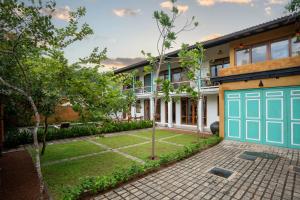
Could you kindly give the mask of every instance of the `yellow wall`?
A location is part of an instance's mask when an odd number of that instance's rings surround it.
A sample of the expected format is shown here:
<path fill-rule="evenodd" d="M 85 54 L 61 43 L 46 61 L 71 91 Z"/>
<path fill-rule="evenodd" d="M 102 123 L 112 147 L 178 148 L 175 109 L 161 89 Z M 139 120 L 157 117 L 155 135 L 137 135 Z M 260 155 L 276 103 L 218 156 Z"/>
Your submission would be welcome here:
<path fill-rule="evenodd" d="M 293 86 L 300 85 L 300 75 L 295 75 L 297 76 L 281 77 L 277 79 L 276 78 L 262 79 L 261 79 L 263 83 L 264 87 L 259 87 L 259 84 L 260 80 L 256 80 L 246 81 L 248 82 L 243 81 L 227 83 L 223 83 L 219 88 L 219 99 L 220 105 L 219 103 L 220 115 L 220 136 L 224 138 L 224 91 L 227 90 L 233 90 L 261 88 L 267 88 L 285 86 Z"/>
<path fill-rule="evenodd" d="M 300 56 L 293 57 L 275 60 L 270 60 L 263 62 L 253 64 L 249 64 L 240 66 L 235 66 L 235 49 L 237 49 L 241 43 L 245 47 L 261 43 L 263 43 L 282 38 L 295 35 L 296 29 L 295 25 L 288 25 L 290 26 L 280 27 L 280 28 L 263 33 L 247 37 L 230 42 L 230 68 L 221 69 L 218 76 L 226 76 L 231 75 L 248 73 L 255 72 L 272 70 L 277 69 L 286 68 L 300 65 Z"/>

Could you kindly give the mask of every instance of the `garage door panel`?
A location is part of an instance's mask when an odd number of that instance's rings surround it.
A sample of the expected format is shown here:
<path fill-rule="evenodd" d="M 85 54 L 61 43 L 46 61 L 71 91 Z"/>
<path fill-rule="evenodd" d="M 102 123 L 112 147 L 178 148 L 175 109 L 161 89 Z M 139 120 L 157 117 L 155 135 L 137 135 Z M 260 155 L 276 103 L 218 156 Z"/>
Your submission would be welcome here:
<path fill-rule="evenodd" d="M 284 134 L 283 130 L 284 126 L 283 122 L 266 121 L 266 141 L 267 143 L 280 144 L 284 144 Z"/>
<path fill-rule="evenodd" d="M 292 97 L 291 100 L 291 119 L 294 120 L 300 120 L 300 97 Z"/>
<path fill-rule="evenodd" d="M 228 136 L 232 138 L 241 138 L 241 124 L 239 119 L 228 119 Z"/>
<path fill-rule="evenodd" d="M 282 120 L 283 118 L 283 98 L 273 98 L 271 99 L 266 99 L 266 118 L 267 120 L 271 119 L 276 120 Z"/>
<path fill-rule="evenodd" d="M 291 131 L 290 139 L 290 143 L 291 147 L 296 148 L 300 148 L 300 90 L 294 89 L 292 89 L 290 93 L 290 133 Z"/>
<path fill-rule="evenodd" d="M 292 129 L 291 127 L 291 144 L 296 146 L 300 147 L 300 122 L 292 122 L 291 125 Z"/>
<path fill-rule="evenodd" d="M 260 117 L 260 100 L 258 99 L 246 99 L 246 118 L 259 119 Z"/>
<path fill-rule="evenodd" d="M 246 138 L 247 140 L 260 141 L 261 137 L 260 136 L 260 121 L 258 120 L 246 120 Z"/>
<path fill-rule="evenodd" d="M 240 100 L 238 99 L 230 99 L 232 100 L 228 100 L 228 117 L 231 118 L 239 118 L 240 116 Z"/>

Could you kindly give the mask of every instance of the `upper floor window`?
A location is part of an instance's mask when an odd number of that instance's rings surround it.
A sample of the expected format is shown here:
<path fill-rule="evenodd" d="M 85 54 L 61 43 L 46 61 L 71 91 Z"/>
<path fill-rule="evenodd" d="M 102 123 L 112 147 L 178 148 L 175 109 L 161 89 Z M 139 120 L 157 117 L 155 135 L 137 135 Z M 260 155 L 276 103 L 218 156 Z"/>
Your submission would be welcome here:
<path fill-rule="evenodd" d="M 252 63 L 255 63 L 265 61 L 267 60 L 267 45 L 262 45 L 254 47 L 252 49 Z"/>
<path fill-rule="evenodd" d="M 248 48 L 244 48 L 246 49 L 238 50 L 236 52 L 236 65 L 238 66 L 248 64 L 250 63 L 250 49 Z"/>
<path fill-rule="evenodd" d="M 237 49 L 235 52 L 235 65 L 238 66 L 244 65 L 246 64 L 262 62 L 268 60 L 272 60 L 290 57 L 291 56 L 299 56 L 300 54 L 300 40 L 295 37 L 288 37 L 280 40 L 264 42 L 266 43 L 259 45 L 257 45 L 249 46 L 245 48 L 241 49 Z"/>
<path fill-rule="evenodd" d="M 217 77 L 219 73 L 219 71 L 220 69 L 229 67 L 229 58 L 222 58 L 224 59 L 219 59 L 210 64 L 210 73 L 211 77 Z"/>
<path fill-rule="evenodd" d="M 285 40 L 273 42 L 271 44 L 271 59 L 277 59 L 289 57 L 289 40 L 287 39 Z"/>
<path fill-rule="evenodd" d="M 294 38 L 293 37 L 291 41 L 292 53 L 291 51 L 292 56 L 299 56 L 300 54 L 300 38 L 295 37 Z"/>

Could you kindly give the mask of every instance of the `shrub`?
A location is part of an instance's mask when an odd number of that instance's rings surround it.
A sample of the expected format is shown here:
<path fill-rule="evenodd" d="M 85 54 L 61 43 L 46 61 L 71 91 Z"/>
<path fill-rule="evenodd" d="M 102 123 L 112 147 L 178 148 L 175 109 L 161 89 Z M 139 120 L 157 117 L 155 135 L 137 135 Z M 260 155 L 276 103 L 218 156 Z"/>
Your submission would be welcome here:
<path fill-rule="evenodd" d="M 50 141 L 53 140 L 70 138 L 84 136 L 94 135 L 102 133 L 109 133 L 122 131 L 126 131 L 138 129 L 148 128 L 152 126 L 152 121 L 148 120 L 142 121 L 120 122 L 114 122 L 110 121 L 110 122 L 106 121 L 101 127 L 98 127 L 94 124 L 76 125 L 69 128 L 59 129 L 54 128 L 50 127 L 48 129 L 48 133 L 46 137 L 46 141 Z M 32 135 L 31 131 L 25 129 L 21 131 L 15 128 L 16 129 L 10 129 L 6 131 L 5 138 L 4 146 L 7 148 L 14 148 L 20 145 L 29 144 L 33 142 Z M 38 131 L 38 139 L 41 143 L 43 136 L 44 128 L 39 128 Z"/>
<path fill-rule="evenodd" d="M 103 133 L 108 133 L 126 131 L 139 129 L 148 128 L 152 127 L 152 121 L 148 120 L 141 120 L 139 121 L 121 122 L 108 122 L 104 123 L 100 129 L 100 132 Z"/>

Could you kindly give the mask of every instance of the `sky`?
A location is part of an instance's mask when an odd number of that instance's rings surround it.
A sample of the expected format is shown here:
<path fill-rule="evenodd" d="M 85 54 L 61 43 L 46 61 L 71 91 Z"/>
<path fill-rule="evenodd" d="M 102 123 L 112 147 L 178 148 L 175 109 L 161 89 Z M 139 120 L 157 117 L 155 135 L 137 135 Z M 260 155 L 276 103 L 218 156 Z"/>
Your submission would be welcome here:
<path fill-rule="evenodd" d="M 87 14 L 81 20 L 81 22 L 87 22 L 95 33 L 82 41 L 74 43 L 65 50 L 65 54 L 70 63 L 76 62 L 79 58 L 89 55 L 92 49 L 97 46 L 101 49 L 106 47 L 108 50 L 107 54 L 108 58 L 103 64 L 109 67 L 122 67 L 139 61 L 144 59 L 141 50 L 157 55 L 156 48 L 156 42 L 158 38 L 158 30 L 153 15 L 154 10 L 162 10 L 169 12 L 170 6 L 170 2 L 163 0 L 61 0 L 57 0 L 57 10 L 54 14 L 54 21 L 59 25 L 64 25 L 69 18 L 69 12 L 81 6 L 87 7 Z M 177 50 L 182 43 L 193 44 L 200 41 L 211 39 L 271 20 L 286 15 L 284 7 L 290 0 L 178 0 L 177 4 L 181 14 L 176 24 L 177 27 L 181 27 L 187 19 L 191 19 L 194 15 L 199 24 L 198 28 L 191 31 L 181 33 L 170 51 Z"/>

